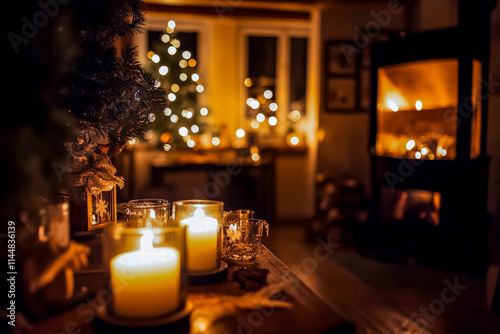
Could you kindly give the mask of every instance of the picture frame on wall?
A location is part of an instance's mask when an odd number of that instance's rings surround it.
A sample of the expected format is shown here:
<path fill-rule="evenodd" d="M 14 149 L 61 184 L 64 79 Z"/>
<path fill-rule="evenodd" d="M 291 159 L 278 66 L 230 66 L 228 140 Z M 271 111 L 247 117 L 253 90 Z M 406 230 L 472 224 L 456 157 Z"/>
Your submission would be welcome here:
<path fill-rule="evenodd" d="M 326 47 L 326 66 L 329 75 L 355 75 L 358 68 L 359 53 L 353 44 L 345 41 L 328 41 Z"/>
<path fill-rule="evenodd" d="M 357 96 L 356 92 L 357 88 L 357 83 L 355 78 L 345 77 L 328 77 L 326 84 L 326 109 L 334 111 L 340 111 L 355 110 L 357 105 Z"/>

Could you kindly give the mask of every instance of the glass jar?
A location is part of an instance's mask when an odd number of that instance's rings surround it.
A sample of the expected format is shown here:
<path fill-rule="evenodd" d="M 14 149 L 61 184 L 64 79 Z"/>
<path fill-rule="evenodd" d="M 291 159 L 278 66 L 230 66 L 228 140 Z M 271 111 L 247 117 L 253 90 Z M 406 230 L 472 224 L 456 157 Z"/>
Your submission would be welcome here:
<path fill-rule="evenodd" d="M 220 228 L 222 223 L 224 202 L 205 200 L 182 200 L 173 203 L 172 217 L 173 223 L 177 226 L 187 226 L 186 239 L 188 255 L 187 260 L 187 267 L 189 272 L 207 272 L 217 270 L 220 266 Z"/>
<path fill-rule="evenodd" d="M 167 200 L 161 199 L 138 199 L 127 202 L 127 218 L 126 227 L 131 227 L 135 228 L 144 227 L 165 227 L 169 226 L 170 208 L 170 204 Z"/>
<path fill-rule="evenodd" d="M 110 226 L 105 229 L 103 244 L 103 259 L 112 294 L 111 313 L 122 318 L 152 318 L 171 314 L 185 309 L 187 279 L 186 272 L 186 260 L 185 227 L 137 228 L 126 228 L 122 223 Z"/>

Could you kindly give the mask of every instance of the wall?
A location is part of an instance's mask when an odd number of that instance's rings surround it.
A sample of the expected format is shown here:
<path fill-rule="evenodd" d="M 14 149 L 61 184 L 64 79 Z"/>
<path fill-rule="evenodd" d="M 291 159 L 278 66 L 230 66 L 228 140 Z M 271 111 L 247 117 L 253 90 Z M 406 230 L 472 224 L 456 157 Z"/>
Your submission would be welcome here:
<path fill-rule="evenodd" d="M 318 155 L 317 172 L 336 177 L 349 176 L 361 181 L 369 193 L 369 179 L 370 167 L 368 151 L 369 121 L 369 115 L 367 111 L 346 113 L 328 113 L 323 106 L 320 113 L 319 127 L 325 130 L 325 137 L 318 147 Z M 381 11 L 387 11 L 387 2 L 375 3 L 371 2 L 361 3 L 351 4 L 337 4 L 324 10 L 322 16 L 322 35 L 323 43 L 330 39 L 342 40 L 354 42 L 362 42 L 360 31 L 364 31 L 368 22 L 377 22 L 376 17 L 381 17 Z M 403 9 L 400 13 L 388 16 L 383 22 L 388 22 L 383 29 L 390 30 L 399 30 L 404 28 L 408 9 Z"/>

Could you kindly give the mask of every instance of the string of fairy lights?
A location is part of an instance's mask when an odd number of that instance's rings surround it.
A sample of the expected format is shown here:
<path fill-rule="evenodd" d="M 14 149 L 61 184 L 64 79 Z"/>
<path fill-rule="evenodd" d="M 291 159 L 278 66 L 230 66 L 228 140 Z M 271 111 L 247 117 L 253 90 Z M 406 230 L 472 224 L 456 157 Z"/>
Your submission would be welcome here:
<path fill-rule="evenodd" d="M 159 74 L 158 85 L 165 89 L 169 105 L 159 114 L 152 114 L 150 118 L 153 128 L 144 135 L 144 139 L 151 141 L 156 138 L 157 145 L 167 152 L 177 147 L 186 147 L 191 149 L 208 148 L 231 144 L 221 138 L 228 133 L 222 133 L 221 125 L 215 124 L 209 116 L 209 109 L 205 106 L 199 107 L 197 96 L 205 91 L 202 78 L 197 72 L 197 61 L 190 50 L 181 50 L 181 42 L 176 36 L 175 32 L 176 24 L 174 20 L 169 20 L 164 32 L 160 34 L 159 40 L 151 44 L 151 49 L 147 54 L 152 71 Z M 236 148 L 249 147 L 251 159 L 257 162 L 260 158 L 257 142 L 260 137 L 274 135 L 280 119 L 277 114 L 279 107 L 274 98 L 273 87 L 265 87 L 256 78 L 253 83 L 251 78 L 246 78 L 243 83 L 248 89 L 246 103 L 247 109 L 246 113 L 249 124 L 247 131 L 241 127 L 235 131 L 236 138 L 232 142 L 232 146 Z M 288 126 L 286 141 L 289 146 L 297 146 L 301 141 L 301 136 L 296 133 L 295 125 L 303 117 L 299 106 L 288 113 L 287 118 L 283 120 Z M 134 138 L 128 142 L 133 146 L 138 142 L 138 138 Z"/>

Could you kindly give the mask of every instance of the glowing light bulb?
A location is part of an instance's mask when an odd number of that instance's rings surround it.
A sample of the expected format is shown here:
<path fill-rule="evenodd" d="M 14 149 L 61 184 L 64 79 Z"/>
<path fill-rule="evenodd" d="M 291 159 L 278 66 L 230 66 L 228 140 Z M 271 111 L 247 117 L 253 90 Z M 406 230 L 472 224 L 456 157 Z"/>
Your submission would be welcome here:
<path fill-rule="evenodd" d="M 179 66 L 182 68 L 186 68 L 188 64 L 189 63 L 185 60 L 183 59 L 179 61 Z"/>
<path fill-rule="evenodd" d="M 202 93 L 204 90 L 204 86 L 200 84 L 201 85 L 197 85 L 196 87 L 196 91 L 199 93 Z"/>
<path fill-rule="evenodd" d="M 153 59 L 151 58 L 156 54 L 152 51 L 149 51 L 147 54 L 147 58 L 149 59 Z"/>
<path fill-rule="evenodd" d="M 185 51 L 182 53 L 182 57 L 187 60 L 187 59 L 191 58 L 191 53 L 189 51 Z"/>
<path fill-rule="evenodd" d="M 274 126 L 276 125 L 278 121 L 276 117 L 275 116 L 271 116 L 268 120 L 269 125 Z"/>
<path fill-rule="evenodd" d="M 167 51 L 170 55 L 174 55 L 177 51 L 177 49 L 173 46 L 169 46 L 171 47 L 168 47 Z"/>
<path fill-rule="evenodd" d="M 191 77 L 191 79 L 195 82 L 197 82 L 199 79 L 199 75 L 197 73 L 193 73 Z"/>
<path fill-rule="evenodd" d="M 195 67 L 197 63 L 195 59 L 191 58 L 192 59 L 189 59 L 188 63 L 190 67 Z"/>
<path fill-rule="evenodd" d="M 251 107 L 251 105 L 254 100 L 254 99 L 250 97 L 246 100 L 246 104 L 250 107 Z"/>
<path fill-rule="evenodd" d="M 155 54 L 154 54 L 151 59 L 154 63 L 158 63 L 160 60 L 160 59 L 159 55 Z"/>
<path fill-rule="evenodd" d="M 171 43 L 175 48 L 179 48 L 180 46 L 180 41 L 177 39 L 173 39 L 171 42 Z"/>
<path fill-rule="evenodd" d="M 170 40 L 170 36 L 167 34 L 163 34 L 161 38 L 162 42 L 164 43 L 168 43 Z"/>
<path fill-rule="evenodd" d="M 167 107 L 167 108 L 164 109 L 164 112 L 165 116 L 170 116 L 172 114 L 172 110 L 171 109 Z"/>
<path fill-rule="evenodd" d="M 186 127 L 183 127 L 179 128 L 179 134 L 184 137 L 185 136 L 188 134 L 188 129 Z"/>
<path fill-rule="evenodd" d="M 266 90 L 263 94 L 266 99 L 271 99 L 273 96 L 273 94 L 271 90 Z"/>
<path fill-rule="evenodd" d="M 169 144 L 165 144 L 164 143 L 163 148 L 165 151 L 170 151 L 171 149 L 171 145 Z"/>
<path fill-rule="evenodd" d="M 288 117 L 291 121 L 296 122 L 301 118 L 301 112 L 298 110 L 294 110 L 289 113 Z"/>
<path fill-rule="evenodd" d="M 220 139 L 217 137 L 213 137 L 212 139 L 212 143 L 214 146 L 218 146 L 220 143 Z"/>
<path fill-rule="evenodd" d="M 259 161 L 260 157 L 261 156 L 257 153 L 253 153 L 251 156 L 251 159 L 255 162 Z"/>
<path fill-rule="evenodd" d="M 170 119 L 172 123 L 178 123 L 176 122 L 180 119 L 179 118 L 178 116 L 174 114 L 175 115 L 171 115 Z"/>
<path fill-rule="evenodd" d="M 167 25 L 169 28 L 174 29 L 176 26 L 176 24 L 174 20 L 169 20 L 167 24 Z"/>
<path fill-rule="evenodd" d="M 276 102 L 275 104 L 274 102 L 269 105 L 269 109 L 272 111 L 276 111 L 278 110 L 278 106 Z"/>
<path fill-rule="evenodd" d="M 173 93 L 169 93 L 168 96 L 168 100 L 171 101 L 175 101 L 176 99 L 176 95 Z"/>
<path fill-rule="evenodd" d="M 409 140 L 406 145 L 406 149 L 409 150 L 413 149 L 415 146 L 415 141 L 413 140 Z"/>
<path fill-rule="evenodd" d="M 159 68 L 159 72 L 161 75 L 165 75 L 167 74 L 169 69 L 168 68 L 168 67 L 164 65 Z"/>
<path fill-rule="evenodd" d="M 265 120 L 265 115 L 262 113 L 258 113 L 256 116 L 257 121 L 260 122 L 264 122 Z"/>
<path fill-rule="evenodd" d="M 252 80 L 250 78 L 246 78 L 244 81 L 244 85 L 247 87 L 251 87 L 252 85 Z"/>
<path fill-rule="evenodd" d="M 243 138 L 245 136 L 245 132 L 244 130 L 240 128 L 240 130 L 239 128 L 236 132 L 236 136 L 240 138 Z"/>
<path fill-rule="evenodd" d="M 186 81 L 188 77 L 186 73 L 181 73 L 179 76 L 180 80 L 182 81 Z"/>
<path fill-rule="evenodd" d="M 443 148 L 441 151 L 441 156 L 444 156 L 442 157 L 446 156 L 447 152 L 447 150 Z"/>
<path fill-rule="evenodd" d="M 420 100 L 417 100 L 415 103 L 415 107 L 417 111 L 418 111 L 422 110 L 423 104 Z"/>
<path fill-rule="evenodd" d="M 195 141 L 191 139 L 187 141 L 187 146 L 191 148 L 193 148 L 195 145 Z"/>
<path fill-rule="evenodd" d="M 173 85 L 172 83 L 171 89 L 173 93 L 174 91 L 174 93 L 179 91 L 180 88 L 179 85 L 174 83 Z"/>
<path fill-rule="evenodd" d="M 290 143 L 295 146 L 296 145 L 299 143 L 299 138 L 296 136 L 292 136 L 290 139 Z"/>
<path fill-rule="evenodd" d="M 258 109 L 260 105 L 260 103 L 256 100 L 254 98 L 250 105 L 250 107 L 254 109 Z"/>
<path fill-rule="evenodd" d="M 204 107 L 200 109 L 200 113 L 203 117 L 204 116 L 208 115 L 208 109 Z"/>
<path fill-rule="evenodd" d="M 250 124 L 253 129 L 258 129 L 260 125 L 260 122 L 258 120 L 254 119 L 250 122 L 252 123 Z"/>
<path fill-rule="evenodd" d="M 430 151 L 425 147 L 424 146 L 421 150 L 421 154 L 424 155 L 425 155 Z"/>
<path fill-rule="evenodd" d="M 199 128 L 198 125 L 192 125 L 191 127 L 191 131 L 194 133 L 198 133 L 199 132 Z"/>
<path fill-rule="evenodd" d="M 417 151 L 415 154 L 415 158 L 418 159 L 422 158 L 421 157 L 421 153 Z"/>
<path fill-rule="evenodd" d="M 132 138 L 128 140 L 128 143 L 131 145 L 135 145 L 137 141 L 136 138 Z"/>
<path fill-rule="evenodd" d="M 191 111 L 187 111 L 185 117 L 188 119 L 192 118 L 193 114 L 193 112 Z"/>

